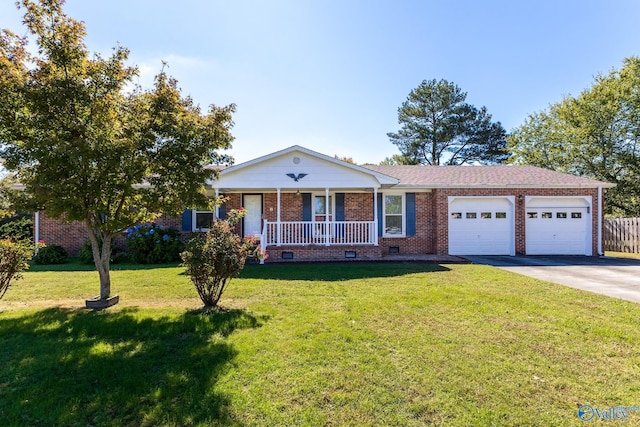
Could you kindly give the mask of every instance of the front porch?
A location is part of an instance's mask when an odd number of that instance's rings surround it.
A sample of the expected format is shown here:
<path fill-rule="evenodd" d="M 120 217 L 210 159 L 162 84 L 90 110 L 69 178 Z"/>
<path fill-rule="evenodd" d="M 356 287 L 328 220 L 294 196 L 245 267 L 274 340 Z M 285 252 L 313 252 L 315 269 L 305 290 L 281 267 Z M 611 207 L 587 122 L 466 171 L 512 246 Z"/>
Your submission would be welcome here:
<path fill-rule="evenodd" d="M 284 222 L 280 221 L 272 222 L 265 220 L 260 238 L 261 247 L 266 248 L 270 246 L 284 246 L 321 245 L 321 246 L 344 245 L 358 246 L 363 245 L 378 245 L 377 221 L 324 221 L 320 222 L 314 221 L 290 221 Z"/>

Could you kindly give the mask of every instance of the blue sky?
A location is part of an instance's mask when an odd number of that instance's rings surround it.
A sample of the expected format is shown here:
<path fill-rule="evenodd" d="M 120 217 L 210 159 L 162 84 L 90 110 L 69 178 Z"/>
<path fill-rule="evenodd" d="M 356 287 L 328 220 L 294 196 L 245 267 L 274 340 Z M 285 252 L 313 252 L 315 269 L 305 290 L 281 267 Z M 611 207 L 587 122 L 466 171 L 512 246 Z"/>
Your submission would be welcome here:
<path fill-rule="evenodd" d="M 190 95 L 202 106 L 236 103 L 233 155 L 238 163 L 297 144 L 325 154 L 351 157 L 358 163 L 374 163 L 399 152 L 385 134 L 398 130 L 397 110 L 410 91 L 426 79 L 449 79 L 468 93 L 467 101 L 479 108 L 485 105 L 495 121 L 500 121 L 508 131 L 522 124 L 528 115 L 591 86 L 596 75 L 620 67 L 624 57 L 640 55 L 640 2 L 635 0 L 438 1 L 316 0 L 247 1 L 163 0 L 68 0 L 65 9 L 70 16 L 85 22 L 88 34 L 86 41 L 89 50 L 106 53 L 118 43 L 131 49 L 130 63 L 140 66 L 140 84 L 149 88 L 164 59 L 169 65 L 169 74 L 178 79 L 184 94 Z M 0 27 L 23 33 L 20 14 L 9 0 L 0 2 Z"/>

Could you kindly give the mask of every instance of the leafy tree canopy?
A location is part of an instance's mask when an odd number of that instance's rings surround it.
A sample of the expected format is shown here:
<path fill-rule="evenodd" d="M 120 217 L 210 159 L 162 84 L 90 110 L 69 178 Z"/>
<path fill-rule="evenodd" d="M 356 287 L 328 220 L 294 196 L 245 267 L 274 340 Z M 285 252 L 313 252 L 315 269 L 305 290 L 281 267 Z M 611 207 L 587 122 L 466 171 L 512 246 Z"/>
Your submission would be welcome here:
<path fill-rule="evenodd" d="M 560 102 L 549 106 L 547 110 L 533 114 L 508 137 L 509 148 L 513 153 L 510 161 L 514 163 L 529 164 L 614 183 L 618 186 L 607 191 L 606 213 L 624 216 L 640 216 L 640 57 L 631 57 L 624 60 L 622 68 L 596 77 L 593 85 L 576 97 L 568 96 Z"/>
<path fill-rule="evenodd" d="M 503 162 L 508 156 L 504 150 L 506 146 L 506 132 L 499 122 L 493 122 L 485 107 L 479 109 L 465 102 L 467 94 L 456 85 L 445 80 L 434 80 L 424 81 L 415 89 L 411 91 L 407 99 L 398 110 L 398 119 L 401 129 L 396 133 L 387 133 L 391 141 L 397 146 L 408 164 L 416 164 L 439 165 L 444 164 L 455 165 L 472 163 L 489 164 Z"/>
<path fill-rule="evenodd" d="M 27 51 L 27 40 L 4 29 L 0 36 L 0 157 L 4 158 L 6 167 L 27 188 L 23 194 L 33 207 L 46 210 L 48 216 L 83 222 L 88 232 L 96 265 L 100 274 L 101 298 L 107 298 L 110 293 L 109 264 L 112 236 L 133 225 L 152 220 L 162 213 L 178 213 L 186 206 L 205 206 L 208 202 L 203 189 L 206 181 L 216 174 L 202 165 L 229 160 L 218 154 L 216 150 L 229 148 L 233 138 L 230 132 L 235 105 L 219 107 L 212 105 L 205 114 L 189 97 L 182 96 L 176 81 L 161 70 L 152 89 L 144 90 L 133 83 L 138 69 L 127 65 L 129 50 L 120 46 L 114 48 L 111 56 L 91 55 L 84 43 L 85 28 L 82 23 L 67 16 L 63 10 L 64 0 L 22 0 L 18 6 L 25 10 L 24 22 L 37 47 L 37 54 Z"/>
<path fill-rule="evenodd" d="M 378 164 L 383 165 L 415 165 L 419 164 L 414 160 L 416 159 L 411 159 L 405 156 L 397 154 L 395 154 L 390 157 L 387 157 Z"/>

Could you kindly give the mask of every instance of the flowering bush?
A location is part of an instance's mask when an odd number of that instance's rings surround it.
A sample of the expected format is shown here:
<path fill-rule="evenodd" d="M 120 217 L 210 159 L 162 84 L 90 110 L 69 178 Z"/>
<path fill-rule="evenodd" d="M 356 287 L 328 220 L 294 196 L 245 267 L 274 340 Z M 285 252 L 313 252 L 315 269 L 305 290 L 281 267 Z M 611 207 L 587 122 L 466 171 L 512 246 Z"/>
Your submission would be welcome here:
<path fill-rule="evenodd" d="M 2 298 L 10 286 L 12 281 L 20 279 L 22 271 L 29 268 L 28 261 L 32 254 L 33 247 L 25 243 L 16 243 L 6 239 L 0 241 L 0 299 Z"/>
<path fill-rule="evenodd" d="M 155 224 L 149 224 L 145 225 L 138 225 L 126 231 L 125 243 L 133 261 L 144 264 L 154 264 L 172 262 L 180 259 L 180 253 L 184 246 L 180 238 L 180 232 L 172 228 L 165 228 Z"/>
<path fill-rule="evenodd" d="M 185 250 L 181 255 L 186 272 L 195 286 L 202 301 L 207 308 L 215 307 L 230 280 L 238 276 L 244 267 L 246 259 L 255 251 L 254 242 L 250 239 L 242 241 L 240 237 L 234 233 L 233 227 L 244 215 L 244 211 L 230 211 L 226 220 L 218 220 L 214 221 L 209 231 L 204 233 L 196 233 L 188 242 Z"/>
<path fill-rule="evenodd" d="M 41 239 L 36 246 L 37 247 L 37 251 L 33 258 L 34 263 L 40 265 L 61 264 L 66 263 L 68 255 L 66 251 L 62 246 L 56 245 L 46 245 Z"/>

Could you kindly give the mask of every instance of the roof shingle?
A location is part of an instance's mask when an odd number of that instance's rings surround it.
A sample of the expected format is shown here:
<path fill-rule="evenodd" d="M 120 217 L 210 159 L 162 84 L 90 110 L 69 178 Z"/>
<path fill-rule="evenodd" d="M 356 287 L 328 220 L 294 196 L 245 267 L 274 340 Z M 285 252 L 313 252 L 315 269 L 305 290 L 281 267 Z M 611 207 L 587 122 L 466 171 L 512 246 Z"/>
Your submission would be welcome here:
<path fill-rule="evenodd" d="M 429 187 L 434 188 L 457 187 L 503 187 L 507 186 L 518 187 L 572 187 L 593 188 L 601 186 L 607 188 L 615 186 L 612 184 L 528 165 L 461 166 L 422 166 L 394 165 L 390 166 L 364 165 L 364 167 L 377 172 L 400 179 L 399 187 Z"/>

